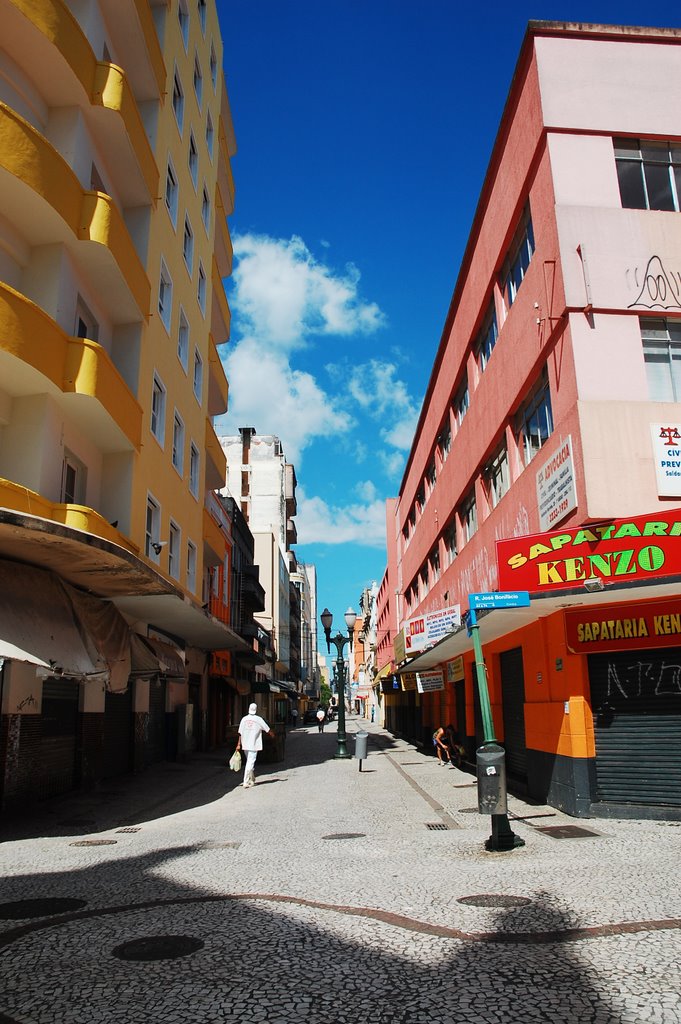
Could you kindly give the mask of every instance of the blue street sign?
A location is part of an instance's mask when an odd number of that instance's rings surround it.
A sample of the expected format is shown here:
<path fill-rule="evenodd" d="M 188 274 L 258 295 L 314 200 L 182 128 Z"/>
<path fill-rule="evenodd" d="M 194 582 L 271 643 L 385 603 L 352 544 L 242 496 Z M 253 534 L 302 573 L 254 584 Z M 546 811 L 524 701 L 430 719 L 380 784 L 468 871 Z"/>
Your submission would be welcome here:
<path fill-rule="evenodd" d="M 474 593 L 469 595 L 469 607 L 472 609 L 491 609 L 521 607 L 528 607 L 530 603 L 529 591 L 519 591 L 517 592 L 500 592 Z"/>

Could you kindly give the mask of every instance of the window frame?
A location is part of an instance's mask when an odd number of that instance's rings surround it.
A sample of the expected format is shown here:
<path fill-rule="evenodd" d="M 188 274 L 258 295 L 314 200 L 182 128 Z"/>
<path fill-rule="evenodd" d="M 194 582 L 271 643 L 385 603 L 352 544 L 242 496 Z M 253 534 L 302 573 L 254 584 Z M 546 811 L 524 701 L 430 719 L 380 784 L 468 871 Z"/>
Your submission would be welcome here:
<path fill-rule="evenodd" d="M 474 487 L 466 496 L 461 503 L 459 512 L 459 516 L 461 524 L 463 541 L 464 545 L 468 544 L 477 532 L 479 528 L 475 490 Z"/>
<path fill-rule="evenodd" d="M 187 53 L 189 36 L 189 26 L 190 18 L 187 0 L 179 0 L 178 5 L 178 20 L 180 29 L 181 37 L 183 41 L 185 51 Z"/>
<path fill-rule="evenodd" d="M 162 379 L 156 371 L 154 371 L 152 382 L 152 393 L 150 409 L 150 431 L 163 450 L 165 441 L 165 425 L 166 411 L 167 391 Z"/>
<path fill-rule="evenodd" d="M 645 368 L 649 400 L 655 402 L 681 402 L 681 319 L 666 317 L 640 317 L 640 326 L 643 358 Z M 654 365 L 665 367 L 664 381 L 659 372 L 654 375 L 650 367 Z M 677 375 L 674 368 L 677 362 L 680 366 Z M 664 392 L 660 388 L 660 383 L 665 383 Z"/>
<path fill-rule="evenodd" d="M 494 300 L 492 299 L 489 305 L 481 328 L 477 333 L 474 345 L 475 356 L 480 372 L 483 373 L 487 366 L 490 358 L 498 340 L 498 325 Z"/>
<path fill-rule="evenodd" d="M 188 359 L 190 343 L 190 324 L 183 307 L 180 304 L 178 319 L 178 333 L 177 356 L 186 375 L 188 372 Z"/>
<path fill-rule="evenodd" d="M 671 140 L 613 137 L 613 146 L 620 199 L 623 209 L 654 210 L 668 212 L 681 212 L 681 142 L 674 144 Z M 665 205 L 651 205 L 651 195 L 653 191 L 653 170 L 657 168 L 665 168 L 669 203 Z M 638 181 L 625 175 L 625 169 L 637 166 L 639 171 Z M 642 201 L 630 202 L 632 185 Z M 666 151 L 663 159 L 655 159 L 652 153 Z M 624 190 L 629 190 L 629 198 L 625 199 Z"/>
<path fill-rule="evenodd" d="M 199 495 L 200 471 L 200 452 L 198 447 L 193 440 L 190 443 L 189 476 L 189 492 L 198 500 Z"/>
<path fill-rule="evenodd" d="M 179 203 L 179 185 L 176 172 L 170 156 L 167 162 L 165 191 L 164 196 L 165 205 L 174 228 L 176 228 Z M 171 185 L 169 190 L 169 181 Z M 170 193 L 170 202 L 169 199 L 169 191 Z"/>
<path fill-rule="evenodd" d="M 160 504 L 149 491 L 147 494 L 145 520 L 145 556 L 157 564 L 160 564 L 160 552 L 154 551 L 153 544 L 159 542 L 160 536 L 161 508 Z"/>
<path fill-rule="evenodd" d="M 181 569 L 181 541 L 182 535 L 180 526 L 174 520 L 170 519 L 169 524 L 168 549 L 168 575 L 179 581 Z"/>
<path fill-rule="evenodd" d="M 202 261 L 199 259 L 198 269 L 197 292 L 197 300 L 200 309 L 205 318 L 206 310 L 207 279 Z"/>
<path fill-rule="evenodd" d="M 194 232 L 188 214 L 185 214 L 183 235 L 182 248 L 183 259 L 188 272 L 191 278 L 193 272 L 194 246 Z"/>
<path fill-rule="evenodd" d="M 531 263 L 536 247 L 529 203 L 525 207 L 520 222 L 506 256 L 500 277 L 500 289 L 508 312 L 514 302 Z"/>
<path fill-rule="evenodd" d="M 199 405 L 202 406 L 204 379 L 204 368 L 203 359 L 197 345 L 194 349 L 193 372 L 192 385 L 194 395 Z"/>
<path fill-rule="evenodd" d="M 184 470 L 185 427 L 184 421 L 176 408 L 173 415 L 173 425 L 172 440 L 171 461 L 173 466 L 181 478 L 183 478 Z"/>
<path fill-rule="evenodd" d="M 163 256 L 161 262 L 159 278 L 158 307 L 159 317 L 167 332 L 170 333 L 172 318 L 173 286 L 173 281 Z"/>
<path fill-rule="evenodd" d="M 552 435 L 555 428 L 552 409 L 549 377 L 546 365 L 544 365 L 535 383 L 517 412 L 515 420 L 515 431 L 518 447 L 525 467 L 529 465 L 532 460 L 544 446 Z M 537 448 L 531 442 L 532 435 L 527 429 L 527 424 L 531 422 L 534 416 L 539 414 L 542 410 L 549 412 L 547 421 L 548 429 L 544 435 L 540 433 L 541 442 Z"/>
<path fill-rule="evenodd" d="M 202 109 L 203 95 L 203 76 L 202 69 L 200 64 L 198 52 L 195 52 L 193 73 L 192 78 L 195 95 L 199 109 Z"/>
<path fill-rule="evenodd" d="M 470 392 L 468 382 L 468 375 L 466 371 L 452 401 L 452 409 L 457 428 L 460 429 L 467 412 L 470 407 Z"/>
<path fill-rule="evenodd" d="M 489 503 L 491 509 L 496 508 L 500 501 L 510 488 L 510 465 L 507 446 L 504 441 L 497 449 L 486 465 L 483 472 L 483 480 Z"/>
<path fill-rule="evenodd" d="M 183 132 L 184 110 L 185 97 L 180 74 L 175 66 L 173 80 L 172 107 L 176 123 L 181 136 Z"/>
<path fill-rule="evenodd" d="M 186 578 L 186 587 L 192 594 L 196 594 L 197 578 L 197 560 L 198 550 L 196 545 L 188 538 L 186 554 L 187 559 Z"/>

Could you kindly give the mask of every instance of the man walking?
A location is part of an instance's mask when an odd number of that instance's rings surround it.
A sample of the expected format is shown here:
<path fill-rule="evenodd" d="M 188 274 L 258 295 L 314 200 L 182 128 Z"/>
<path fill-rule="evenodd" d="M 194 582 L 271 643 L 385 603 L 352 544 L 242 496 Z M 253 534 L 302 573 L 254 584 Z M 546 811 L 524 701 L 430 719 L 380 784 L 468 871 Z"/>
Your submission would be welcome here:
<path fill-rule="evenodd" d="M 318 730 L 321 734 L 324 730 L 324 725 L 326 716 L 323 708 L 319 707 L 316 716 L 318 723 Z"/>
<path fill-rule="evenodd" d="M 241 719 L 239 726 L 239 739 L 237 745 L 237 750 L 243 750 L 246 755 L 243 788 L 249 788 L 255 785 L 254 770 L 258 752 L 263 748 L 262 736 L 263 732 L 274 739 L 275 733 L 258 713 L 257 703 L 251 703 L 249 707 L 249 713 Z"/>

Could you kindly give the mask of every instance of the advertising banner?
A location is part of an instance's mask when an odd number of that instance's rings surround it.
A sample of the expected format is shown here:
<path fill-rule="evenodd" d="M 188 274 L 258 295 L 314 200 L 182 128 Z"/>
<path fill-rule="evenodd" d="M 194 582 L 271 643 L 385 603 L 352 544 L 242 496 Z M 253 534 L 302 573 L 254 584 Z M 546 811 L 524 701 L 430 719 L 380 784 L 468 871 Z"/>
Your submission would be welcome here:
<path fill-rule="evenodd" d="M 417 688 L 417 679 L 415 673 L 403 673 L 399 676 L 402 691 L 415 691 Z"/>
<path fill-rule="evenodd" d="M 445 636 L 459 628 L 461 620 L 459 605 L 455 605 L 409 619 L 404 626 L 406 654 L 410 656 L 431 646 Z"/>
<path fill-rule="evenodd" d="M 447 663 L 447 682 L 455 682 L 463 680 L 465 677 L 463 656 L 458 656 L 458 657 Z"/>
<path fill-rule="evenodd" d="M 648 602 L 633 608 L 632 604 L 608 607 L 598 606 L 565 611 L 566 642 L 569 652 L 577 654 L 589 654 L 599 652 L 633 650 L 644 648 L 681 647 L 681 599 L 671 599 L 666 601 Z"/>
<path fill-rule="evenodd" d="M 405 633 L 404 629 L 401 629 L 393 639 L 393 659 L 399 666 L 406 658 Z"/>
<path fill-rule="evenodd" d="M 557 449 L 553 451 L 538 471 L 536 478 L 536 490 L 540 521 L 540 530 L 545 531 L 556 527 L 558 523 L 577 507 L 571 435 Z"/>
<path fill-rule="evenodd" d="M 442 690 L 444 689 L 444 682 L 442 670 L 430 670 L 432 671 L 421 672 L 416 674 L 418 692 L 421 693 Z"/>
<path fill-rule="evenodd" d="M 668 577 L 681 573 L 681 508 L 627 519 L 610 520 L 564 530 L 497 541 L 497 563 L 500 588 L 542 593 L 582 585 L 587 578 L 600 577 L 606 582 L 626 582 Z"/>
<path fill-rule="evenodd" d="M 652 424 L 651 433 L 658 495 L 662 497 L 674 497 L 681 496 L 681 424 Z"/>

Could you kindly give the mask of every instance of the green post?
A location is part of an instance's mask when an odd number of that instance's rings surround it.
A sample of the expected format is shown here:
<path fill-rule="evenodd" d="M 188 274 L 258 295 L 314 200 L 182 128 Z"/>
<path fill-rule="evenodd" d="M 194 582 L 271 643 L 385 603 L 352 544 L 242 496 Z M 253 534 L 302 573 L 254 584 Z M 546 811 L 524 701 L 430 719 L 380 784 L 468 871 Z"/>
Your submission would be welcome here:
<path fill-rule="evenodd" d="M 483 730 L 483 746 L 496 743 L 487 678 L 487 671 L 483 656 L 476 613 L 475 608 L 469 608 L 469 629 L 472 637 L 475 657 L 476 679 L 479 697 Z M 513 833 L 506 813 L 491 815 L 492 834 L 485 844 L 486 849 L 493 851 L 505 851 L 526 845 L 524 841 Z"/>

